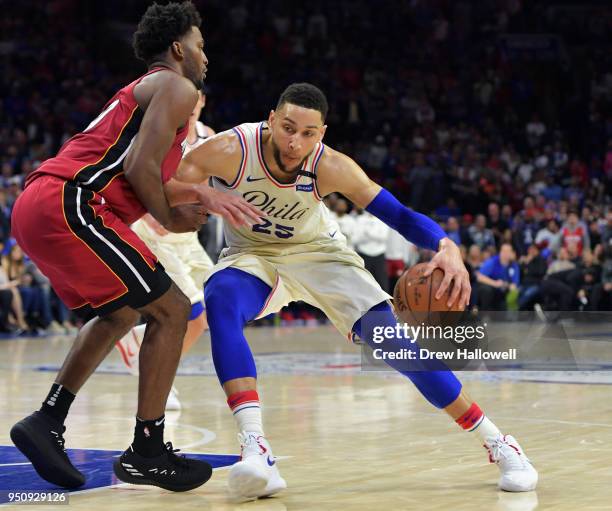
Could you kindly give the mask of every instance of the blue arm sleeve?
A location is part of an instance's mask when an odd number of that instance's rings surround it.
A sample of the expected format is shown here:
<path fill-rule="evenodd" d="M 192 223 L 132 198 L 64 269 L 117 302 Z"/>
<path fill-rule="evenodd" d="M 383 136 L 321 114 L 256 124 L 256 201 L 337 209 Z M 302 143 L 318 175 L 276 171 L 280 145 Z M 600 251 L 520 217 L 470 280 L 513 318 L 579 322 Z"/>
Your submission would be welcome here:
<path fill-rule="evenodd" d="M 370 213 L 398 232 L 408 240 L 420 247 L 427 248 L 436 251 L 438 250 L 440 240 L 447 235 L 440 226 L 428 217 L 422 214 L 416 212 L 404 206 L 389 192 L 383 188 L 380 192 L 365 209 Z"/>

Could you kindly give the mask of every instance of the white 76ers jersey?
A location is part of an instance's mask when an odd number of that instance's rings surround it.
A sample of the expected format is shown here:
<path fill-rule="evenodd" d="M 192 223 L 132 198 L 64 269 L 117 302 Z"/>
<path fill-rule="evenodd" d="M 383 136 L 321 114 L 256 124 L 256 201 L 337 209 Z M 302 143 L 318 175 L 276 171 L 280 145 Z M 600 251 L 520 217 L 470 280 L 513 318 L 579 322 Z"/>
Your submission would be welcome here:
<path fill-rule="evenodd" d="M 345 244 L 346 240 L 318 193 L 316 182 L 316 169 L 326 147 L 322 143 L 318 143 L 311 154 L 303 164 L 301 172 L 294 183 L 288 184 L 281 183 L 274 178 L 263 159 L 262 134 L 268 128 L 265 122 L 259 123 L 246 123 L 233 128 L 242 146 L 242 161 L 233 182 L 226 183 L 219 179 L 213 179 L 214 188 L 222 191 L 241 195 L 268 215 L 260 224 L 250 227 L 236 228 L 224 221 L 225 236 L 231 253 L 236 251 L 295 252 L 300 245 L 315 243 L 316 245 Z"/>

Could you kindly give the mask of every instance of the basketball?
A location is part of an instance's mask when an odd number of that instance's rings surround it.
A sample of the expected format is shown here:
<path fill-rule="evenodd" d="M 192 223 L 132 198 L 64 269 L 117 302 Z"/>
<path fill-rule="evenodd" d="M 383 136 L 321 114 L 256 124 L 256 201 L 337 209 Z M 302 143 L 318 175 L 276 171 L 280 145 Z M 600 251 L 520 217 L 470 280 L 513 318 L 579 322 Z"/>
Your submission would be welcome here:
<path fill-rule="evenodd" d="M 434 297 L 444 277 L 444 272 L 437 267 L 429 276 L 424 276 L 428 263 L 420 263 L 406 270 L 396 284 L 393 295 L 396 314 L 403 323 L 416 324 L 424 323 L 434 325 L 445 323 L 444 318 L 453 315 L 445 313 L 461 312 L 465 309 L 461 303 L 455 303 L 449 308 L 447 303 L 452 290 L 452 284 L 439 300 Z"/>

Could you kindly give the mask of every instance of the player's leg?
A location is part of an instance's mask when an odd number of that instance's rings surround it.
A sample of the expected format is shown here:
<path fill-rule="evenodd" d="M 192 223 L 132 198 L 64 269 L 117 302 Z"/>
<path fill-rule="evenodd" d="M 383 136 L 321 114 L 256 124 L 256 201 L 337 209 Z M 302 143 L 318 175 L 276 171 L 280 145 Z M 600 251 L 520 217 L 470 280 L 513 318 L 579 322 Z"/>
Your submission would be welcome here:
<path fill-rule="evenodd" d="M 51 282 L 60 297 L 71 308 L 89 311 L 99 317 L 89 323 L 82 329 L 41 409 L 14 426 L 10 434 L 16 444 L 32 461 L 39 474 L 55 484 L 72 487 L 82 484 L 82 477 L 71 464 L 63 448 L 63 422 L 75 394 L 112 347 L 116 338 L 122 336 L 134 322 L 138 312 L 145 315 L 149 324 L 143 345 L 143 367 L 134 442 L 117 463 L 123 462 L 126 456 L 132 456 L 132 470 L 145 470 L 152 464 L 168 466 L 168 476 L 157 474 L 141 478 L 136 482 L 155 485 L 174 490 L 182 490 L 202 484 L 211 476 L 211 465 L 193 461 L 181 462 L 177 456 L 168 451 L 163 441 L 163 409 L 179 358 L 189 307 L 188 300 L 175 286 L 140 239 L 91 192 L 54 179 L 40 178 L 23 193 L 15 207 L 19 222 L 13 224 L 15 234 L 20 244 Z M 37 204 L 44 198 L 49 205 L 42 214 Z M 169 474 L 175 469 L 178 474 L 170 481 Z M 54 251 L 49 250 L 51 235 Z"/>
<path fill-rule="evenodd" d="M 133 446 L 136 452 L 146 457 L 158 457 L 166 452 L 163 436 L 163 423 L 155 425 L 163 418 L 164 404 L 172 382 L 180 354 L 181 344 L 177 334 L 185 329 L 184 323 L 187 314 L 186 297 L 174 285 L 159 298 L 137 311 L 127 306 L 106 315 L 92 319 L 80 331 L 65 361 L 40 410 L 14 427 L 11 435 L 16 444 L 31 460 L 42 477 L 60 486 L 71 487 L 83 484 L 84 478 L 70 463 L 67 457 L 60 463 L 51 463 L 50 459 L 57 455 L 55 445 L 48 446 L 38 431 L 48 416 L 53 420 L 48 422 L 58 434 L 57 440 L 63 448 L 63 425 L 71 404 L 80 388 L 112 349 L 115 339 L 129 330 L 141 313 L 147 317 L 149 326 L 140 355 L 143 366 L 140 376 L 138 410 Z"/>
<path fill-rule="evenodd" d="M 165 421 L 164 410 L 180 358 L 183 339 L 190 307 L 188 299 L 173 283 L 169 290 L 155 301 L 138 308 L 147 322 L 139 357 L 139 380 L 138 411 L 132 444 L 114 464 L 114 472 L 119 479 L 136 484 L 151 484 L 175 491 L 184 491 L 200 486 L 212 475 L 211 466 L 205 463 L 173 455 L 172 444 L 164 442 L 164 431 Z M 115 336 L 111 341 L 111 348 L 114 343 Z"/>
<path fill-rule="evenodd" d="M 123 362 L 131 374 L 138 376 L 139 354 L 146 328 L 146 324 L 144 323 L 133 327 L 116 343 L 116 347 L 120 354 Z M 190 314 L 185 335 L 182 346 L 181 356 L 186 354 L 208 328 L 206 313 L 201 301 L 191 305 Z"/>
<path fill-rule="evenodd" d="M 181 352 L 181 358 L 186 354 L 197 341 L 208 326 L 204 309 L 203 301 L 199 301 L 191 305 L 191 311 L 187 325 L 187 329 L 183 341 L 183 346 Z M 175 385 L 173 385 L 168 396 L 166 407 L 166 411 L 177 411 L 182 409 L 182 405 L 179 399 L 179 392 Z"/>
<path fill-rule="evenodd" d="M 63 450 L 64 446 L 63 434 L 65 430 L 64 422 L 76 394 L 91 374 L 112 348 L 112 339 L 129 329 L 139 315 L 131 309 L 125 307 L 107 316 L 93 319 L 83 326 L 66 358 L 62 367 L 40 409 L 18 423 L 11 430 L 11 438 L 15 444 L 30 460 L 36 470 L 42 478 L 59 486 L 70 488 L 81 486 L 85 482 L 85 478 L 72 464 Z"/>
<path fill-rule="evenodd" d="M 269 444 L 264 435 L 260 405 L 256 387 L 257 379 L 255 363 L 243 330 L 247 322 L 252 320 L 263 310 L 272 288 L 255 276 L 234 268 L 228 268 L 215 273 L 206 283 L 205 298 L 211 341 L 213 359 L 219 380 L 224 389 L 238 429 L 242 458 L 231 469 L 228 481 L 231 493 L 237 498 L 248 499 L 271 495 L 285 488 L 287 484 L 280 476 Z"/>
<path fill-rule="evenodd" d="M 444 409 L 464 430 L 474 433 L 488 450 L 490 461 L 498 464 L 501 472 L 500 487 L 507 491 L 527 491 L 535 489 L 538 478 L 537 473 L 514 438 L 509 435 L 503 435 L 500 431 L 473 400 L 462 389 L 461 384 L 452 372 L 444 369 L 441 363 L 436 361 L 424 365 L 416 361 L 414 370 L 408 370 L 405 360 L 385 360 L 388 364 L 409 378 L 428 401 L 439 409 Z M 388 303 L 384 302 L 371 308 L 353 327 L 353 331 L 370 346 L 385 351 L 396 351 L 404 349 L 418 353 L 418 346 L 407 339 L 399 337 L 388 338 L 376 343 L 373 328 L 378 327 L 391 327 L 394 331 L 397 321 Z"/>
<path fill-rule="evenodd" d="M 382 343 L 375 343 L 374 328 L 387 328 L 394 333 L 397 322 L 384 293 L 369 273 L 365 272 L 360 262 L 349 265 L 338 265 L 340 259 L 351 261 L 350 254 L 339 253 L 332 258 L 325 254 L 313 254 L 308 261 L 296 261 L 289 270 L 296 276 L 309 295 L 310 302 L 320 307 L 342 333 L 354 332 L 371 346 L 390 352 L 397 352 L 399 348 L 418 353 L 418 348 L 408 339 L 396 338 L 384 339 Z M 537 474 L 512 437 L 503 437 L 495 426 L 462 390 L 462 385 L 452 372 L 439 360 L 419 361 L 418 356 L 416 361 L 385 359 L 389 365 L 409 378 L 429 402 L 440 409 L 444 409 L 464 428 L 472 431 L 488 445 L 493 460 L 497 461 L 502 472 L 501 487 L 511 491 L 532 490 L 537 482 Z M 345 290 L 356 290 L 360 292 L 348 295 Z"/>
<path fill-rule="evenodd" d="M 179 288 L 191 301 L 191 310 L 183 343 L 182 355 L 186 354 L 208 327 L 204 308 L 202 287 L 206 270 L 212 267 L 212 263 L 200 244 L 195 233 L 177 235 L 169 241 L 167 236 L 162 236 L 154 232 L 146 222 L 142 219 L 132 225 L 132 229 L 147 245 L 158 258 L 166 272 Z M 127 369 L 134 375 L 138 375 L 138 358 L 146 326 L 142 324 L 134 327 L 117 342 L 116 346 Z M 178 396 L 178 390 L 173 386 L 168 397 L 165 410 L 180 410 L 182 406 Z M 182 237 L 185 241 L 177 241 L 176 236 Z"/>
<path fill-rule="evenodd" d="M 206 277 L 214 265 L 211 259 L 204 249 L 199 240 L 195 232 L 191 237 L 191 241 L 183 247 L 180 258 L 188 269 L 189 275 L 190 289 L 182 289 L 191 300 L 192 306 L 192 312 L 188 326 L 188 330 L 184 341 L 183 354 L 187 353 L 204 332 L 209 329 L 208 324 L 204 301 L 203 288 Z"/>
<path fill-rule="evenodd" d="M 188 353 L 193 346 L 204 332 L 208 329 L 207 317 L 203 302 L 198 302 L 191 305 L 191 311 L 183 344 L 181 355 Z"/>

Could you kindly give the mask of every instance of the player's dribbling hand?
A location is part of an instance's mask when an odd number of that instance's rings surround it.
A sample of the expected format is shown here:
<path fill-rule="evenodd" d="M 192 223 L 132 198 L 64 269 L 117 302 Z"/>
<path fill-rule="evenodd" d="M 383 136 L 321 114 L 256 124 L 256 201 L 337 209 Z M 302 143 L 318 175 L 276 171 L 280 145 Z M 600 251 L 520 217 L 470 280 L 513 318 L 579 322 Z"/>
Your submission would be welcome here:
<path fill-rule="evenodd" d="M 205 208 L 200 204 L 183 204 L 171 208 L 171 215 L 170 220 L 167 225 L 163 226 L 170 232 L 181 233 L 198 231 L 203 224 L 207 222 L 207 214 Z"/>
<path fill-rule="evenodd" d="M 439 250 L 428 264 L 428 268 L 423 276 L 427 276 L 431 274 L 435 268 L 440 268 L 444 273 L 444 277 L 434 298 L 439 299 L 443 295 L 452 283 L 453 287 L 446 306 L 450 307 L 456 303 L 468 307 L 471 291 L 471 287 L 468 273 L 463 261 L 459 248 L 452 240 L 445 238 L 441 240 Z"/>
<path fill-rule="evenodd" d="M 234 227 L 249 226 L 261 223 L 261 219 L 268 216 L 258 208 L 249 203 L 243 197 L 220 192 L 206 185 L 199 186 L 198 198 L 207 211 L 221 215 L 224 219 L 231 223 Z"/>

